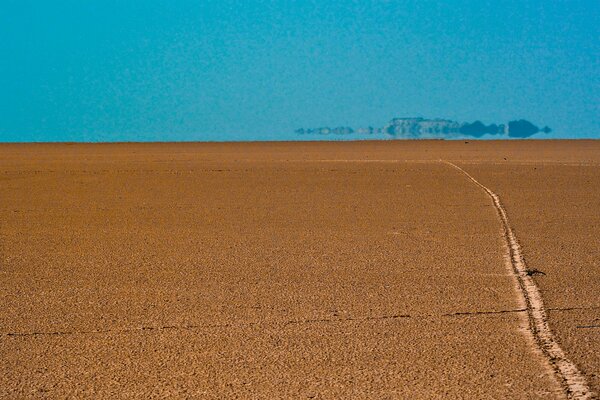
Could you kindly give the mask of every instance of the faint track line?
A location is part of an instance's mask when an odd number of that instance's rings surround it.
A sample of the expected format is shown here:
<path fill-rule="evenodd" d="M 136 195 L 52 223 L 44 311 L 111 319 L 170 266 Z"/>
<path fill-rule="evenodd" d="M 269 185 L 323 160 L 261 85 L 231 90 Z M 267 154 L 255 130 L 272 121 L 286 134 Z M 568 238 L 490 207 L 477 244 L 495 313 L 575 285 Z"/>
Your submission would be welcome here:
<path fill-rule="evenodd" d="M 517 281 L 522 296 L 525 303 L 528 317 L 529 329 L 535 342 L 553 369 L 564 389 L 567 397 L 573 399 L 590 399 L 595 398 L 595 394 L 590 389 L 583 375 L 572 361 L 570 361 L 556 340 L 549 326 L 546 312 L 540 292 L 532 277 L 527 274 L 527 267 L 521 251 L 521 248 L 510 225 L 506 211 L 498 195 L 478 181 L 471 175 L 459 166 L 449 161 L 441 160 L 440 161 L 458 170 L 479 187 L 491 198 L 502 223 L 503 229 L 503 235 L 508 249 L 512 272 Z"/>
<path fill-rule="evenodd" d="M 320 323 L 333 323 L 356 322 L 402 319 L 407 318 L 411 318 L 411 315 L 405 314 L 394 314 L 392 315 L 372 316 L 337 318 L 322 318 L 304 319 L 282 320 L 276 320 L 264 323 L 256 322 L 234 323 L 209 324 L 199 325 L 176 325 L 154 326 L 143 326 L 128 328 L 81 330 L 47 331 L 19 332 L 7 332 L 3 334 L 8 337 L 60 336 L 82 335 L 103 334 L 123 334 L 139 332 L 156 332 L 170 330 L 189 330 L 189 331 L 206 329 L 261 326 L 279 326 L 300 325 Z"/>
<path fill-rule="evenodd" d="M 524 308 L 523 309 L 503 310 L 485 311 L 463 312 L 457 312 L 444 314 L 442 315 L 446 317 L 455 316 L 469 316 L 490 315 L 497 314 L 516 313 L 525 312 L 528 310 Z"/>
<path fill-rule="evenodd" d="M 349 317 L 315 318 L 283 320 L 275 320 L 263 322 L 239 322 L 208 324 L 168 325 L 148 325 L 133 327 L 98 329 L 80 330 L 76 329 L 57 331 L 26 331 L 0 332 L 0 336 L 17 338 L 41 336 L 61 336 L 107 334 L 124 334 L 140 332 L 155 333 L 168 330 L 181 331 L 193 331 L 220 328 L 239 328 L 255 326 L 279 326 L 284 327 L 292 325 L 301 325 L 321 323 L 334 323 L 357 322 L 409 319 L 418 321 L 430 318 L 466 317 L 491 316 L 501 314 L 524 313 L 528 311 L 525 307 L 520 309 L 490 310 L 459 311 L 440 314 L 399 314 Z M 575 309 L 590 309 L 588 308 L 554 308 L 550 311 L 567 311 Z M 600 325 L 590 325 L 588 326 L 576 326 L 580 328 L 594 328 Z"/>

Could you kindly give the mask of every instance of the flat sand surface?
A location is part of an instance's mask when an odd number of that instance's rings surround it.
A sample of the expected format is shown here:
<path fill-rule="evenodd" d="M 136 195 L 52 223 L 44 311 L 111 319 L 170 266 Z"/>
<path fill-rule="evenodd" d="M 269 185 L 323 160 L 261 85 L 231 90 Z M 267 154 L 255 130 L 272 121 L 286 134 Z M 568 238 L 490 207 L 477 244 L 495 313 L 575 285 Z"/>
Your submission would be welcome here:
<path fill-rule="evenodd" d="M 440 160 L 452 161 L 501 197 L 529 267 L 545 272 L 534 276 L 547 309 L 549 325 L 564 351 L 597 393 L 600 387 L 600 141 L 445 142 L 441 141 L 391 142 L 288 143 L 70 144 L 0 144 L 0 398 L 425 398 L 563 398 L 566 392 L 528 330 L 527 313 L 509 265 L 501 222 L 489 196 L 463 174 Z"/>

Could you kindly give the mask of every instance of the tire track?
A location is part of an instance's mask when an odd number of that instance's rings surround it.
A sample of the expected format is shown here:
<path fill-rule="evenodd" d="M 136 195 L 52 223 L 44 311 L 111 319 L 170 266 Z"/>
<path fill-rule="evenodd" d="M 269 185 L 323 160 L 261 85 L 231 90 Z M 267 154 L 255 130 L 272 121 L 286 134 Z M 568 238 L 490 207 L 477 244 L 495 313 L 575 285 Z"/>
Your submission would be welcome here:
<path fill-rule="evenodd" d="M 498 195 L 478 181 L 461 167 L 449 161 L 441 160 L 440 161 L 458 170 L 484 191 L 492 200 L 503 226 L 503 234 L 508 250 L 511 269 L 518 285 L 527 310 L 529 330 L 536 344 L 553 369 L 565 392 L 568 399 L 591 399 L 596 398 L 594 393 L 590 389 L 583 375 L 572 361 L 571 362 L 556 340 L 549 326 L 546 312 L 540 292 L 532 277 L 527 274 L 527 267 L 521 251 L 521 248 L 510 225 L 506 211 Z"/>

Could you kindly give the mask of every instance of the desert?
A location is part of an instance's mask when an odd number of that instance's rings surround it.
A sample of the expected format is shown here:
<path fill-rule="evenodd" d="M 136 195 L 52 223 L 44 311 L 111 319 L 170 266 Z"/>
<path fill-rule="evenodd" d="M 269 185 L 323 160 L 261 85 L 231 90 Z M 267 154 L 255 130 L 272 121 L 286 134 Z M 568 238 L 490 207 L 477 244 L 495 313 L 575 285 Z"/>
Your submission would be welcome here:
<path fill-rule="evenodd" d="M 0 144 L 0 397 L 5 398 L 593 398 L 600 392 L 600 142 L 591 140 L 391 141 L 318 142 L 33 144 Z M 508 236 L 514 235 L 525 270 L 516 270 Z M 529 301 L 522 283 L 530 284 L 542 302 Z M 551 347 L 560 349 L 567 367 L 560 367 Z M 552 336 L 546 344 L 541 322 Z M 490 193 L 499 199 L 506 222 Z M 543 322 L 532 317 L 538 311 Z"/>

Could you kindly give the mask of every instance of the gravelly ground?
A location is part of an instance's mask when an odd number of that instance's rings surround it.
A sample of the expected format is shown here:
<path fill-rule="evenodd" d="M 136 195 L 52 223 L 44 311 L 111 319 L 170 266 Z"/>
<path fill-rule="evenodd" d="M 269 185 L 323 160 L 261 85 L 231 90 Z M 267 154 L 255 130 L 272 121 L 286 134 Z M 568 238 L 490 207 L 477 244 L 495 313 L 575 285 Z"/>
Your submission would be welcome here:
<path fill-rule="evenodd" d="M 59 145 L 0 145 L 0 360 L 0 397 L 146 398 L 150 397 L 213 398 L 389 398 L 424 397 L 511 398 L 560 397 L 550 370 L 524 331 L 524 317 L 514 283 L 506 267 L 499 221 L 487 196 L 463 175 L 437 160 L 451 159 L 501 196 L 529 264 L 548 273 L 536 278 L 549 308 L 584 307 L 588 310 L 550 311 L 551 325 L 565 349 L 597 389 L 599 329 L 576 326 L 597 324 L 598 286 L 597 244 L 600 165 L 600 145 L 595 142 L 365 142 L 339 143 Z"/>

